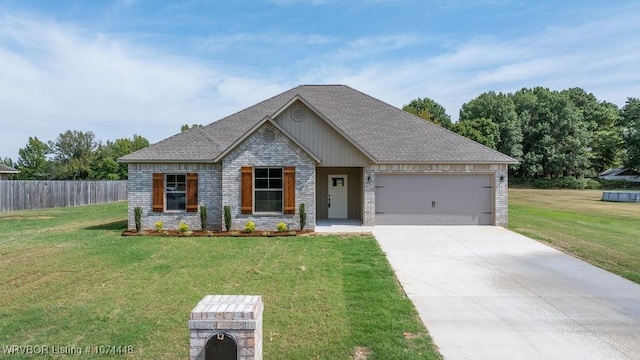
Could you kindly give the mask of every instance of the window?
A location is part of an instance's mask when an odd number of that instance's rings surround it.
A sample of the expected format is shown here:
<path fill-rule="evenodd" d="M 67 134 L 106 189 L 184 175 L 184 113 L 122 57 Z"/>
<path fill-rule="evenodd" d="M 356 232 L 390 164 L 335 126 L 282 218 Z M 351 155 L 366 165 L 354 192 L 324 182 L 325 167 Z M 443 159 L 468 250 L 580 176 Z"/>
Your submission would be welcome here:
<path fill-rule="evenodd" d="M 254 177 L 255 205 L 255 212 L 282 212 L 283 196 L 283 172 L 282 168 L 255 168 Z"/>
<path fill-rule="evenodd" d="M 153 173 L 152 178 L 152 206 L 153 212 L 160 213 L 166 211 L 177 211 L 198 212 L 198 173 L 175 174 Z"/>
<path fill-rule="evenodd" d="M 290 215 L 295 214 L 296 205 L 295 194 L 296 189 L 295 184 L 296 173 L 295 167 L 287 166 L 280 168 L 254 168 L 250 166 L 242 166 L 241 171 L 241 214 L 252 214 L 255 212 L 263 212 L 280 213 Z"/>
<path fill-rule="evenodd" d="M 165 197 L 166 201 L 165 210 L 170 211 L 175 210 L 182 211 L 186 210 L 186 199 L 187 195 L 186 190 L 186 175 L 175 175 L 167 174 L 165 183 L 166 189 L 166 195 Z"/>

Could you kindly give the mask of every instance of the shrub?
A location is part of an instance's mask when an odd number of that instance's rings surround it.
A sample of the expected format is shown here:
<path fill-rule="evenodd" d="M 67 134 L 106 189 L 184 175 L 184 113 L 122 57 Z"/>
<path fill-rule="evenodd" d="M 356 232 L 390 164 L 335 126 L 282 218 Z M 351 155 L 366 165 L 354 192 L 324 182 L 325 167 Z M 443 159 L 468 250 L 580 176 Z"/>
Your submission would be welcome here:
<path fill-rule="evenodd" d="M 134 210 L 135 226 L 136 232 L 140 232 L 141 230 L 141 222 L 142 208 L 140 207 L 135 207 Z"/>
<path fill-rule="evenodd" d="M 230 231 L 231 229 L 232 224 L 232 220 L 230 206 L 224 206 L 224 220 L 226 231 Z"/>
<path fill-rule="evenodd" d="M 267 237 L 269 236 L 269 232 L 267 231 L 263 231 L 262 234 L 262 236 Z"/>
<path fill-rule="evenodd" d="M 277 231 L 282 233 L 283 232 L 287 231 L 287 225 L 283 222 L 281 222 L 277 224 Z"/>
<path fill-rule="evenodd" d="M 247 233 L 253 233 L 255 230 L 255 223 L 252 221 L 248 221 L 245 225 L 244 231 Z"/>
<path fill-rule="evenodd" d="M 296 236 L 297 235 L 295 231 L 290 231 L 288 234 L 291 236 Z"/>
<path fill-rule="evenodd" d="M 300 225 L 300 227 L 301 232 L 304 228 L 306 224 L 307 216 L 304 203 L 301 203 L 299 206 Z"/>
<path fill-rule="evenodd" d="M 539 178 L 514 178 L 510 179 L 510 187 L 517 188 L 551 189 L 600 189 L 608 187 L 606 182 L 600 179 L 584 178 L 564 177 L 562 178 L 547 179 Z"/>
<path fill-rule="evenodd" d="M 240 234 L 236 231 L 232 231 L 231 233 L 230 231 L 230 235 L 234 237 L 240 236 L 238 235 Z"/>
<path fill-rule="evenodd" d="M 188 232 L 189 230 L 189 226 L 183 221 L 181 221 L 178 226 L 178 231 L 180 234 L 184 234 Z"/>
<path fill-rule="evenodd" d="M 158 221 L 154 223 L 154 225 L 157 231 L 161 232 L 163 229 L 164 225 L 162 221 Z"/>
<path fill-rule="evenodd" d="M 200 205 L 200 218 L 201 230 L 205 230 L 207 226 L 207 210 L 206 206 L 202 205 L 201 207 Z"/>

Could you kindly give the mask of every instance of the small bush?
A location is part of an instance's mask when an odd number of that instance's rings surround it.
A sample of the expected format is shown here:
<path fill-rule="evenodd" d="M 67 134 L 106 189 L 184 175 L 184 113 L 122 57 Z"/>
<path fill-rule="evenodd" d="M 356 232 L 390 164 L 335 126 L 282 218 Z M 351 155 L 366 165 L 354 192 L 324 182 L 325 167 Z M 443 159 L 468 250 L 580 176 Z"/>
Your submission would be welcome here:
<path fill-rule="evenodd" d="M 201 230 L 205 230 L 207 226 L 207 210 L 206 206 L 202 205 L 201 207 L 200 205 L 200 218 Z"/>
<path fill-rule="evenodd" d="M 134 210 L 135 226 L 136 232 L 140 232 L 141 230 L 141 222 L 142 208 L 140 207 L 135 207 Z"/>
<path fill-rule="evenodd" d="M 226 231 L 230 231 L 231 229 L 232 224 L 232 220 L 230 206 L 225 206 L 223 207 L 224 211 L 224 220 Z"/>
<path fill-rule="evenodd" d="M 239 232 L 235 231 L 231 231 L 233 232 L 230 232 L 230 235 L 234 237 L 238 237 L 239 236 Z"/>
<path fill-rule="evenodd" d="M 277 224 L 277 231 L 282 233 L 287 231 L 288 227 L 284 222 L 281 222 Z"/>
<path fill-rule="evenodd" d="M 164 230 L 163 229 L 164 225 L 162 221 L 156 221 L 158 222 L 154 222 L 154 227 L 155 225 L 156 230 L 160 232 Z"/>
<path fill-rule="evenodd" d="M 305 208 L 305 204 L 303 203 L 302 202 L 299 206 L 300 226 L 300 228 L 301 232 L 304 228 L 306 224 L 307 218 L 307 214 Z"/>
<path fill-rule="evenodd" d="M 180 234 L 184 234 L 188 232 L 189 230 L 189 226 L 183 221 L 181 221 L 178 226 L 178 231 Z"/>
<path fill-rule="evenodd" d="M 255 223 L 252 221 L 248 221 L 245 225 L 244 231 L 247 233 L 253 233 L 255 230 Z"/>
<path fill-rule="evenodd" d="M 288 234 L 292 236 L 296 236 L 298 234 L 294 231 L 290 231 Z"/>
<path fill-rule="evenodd" d="M 263 231 L 262 234 L 262 236 L 267 237 L 269 236 L 269 232 L 267 231 Z"/>

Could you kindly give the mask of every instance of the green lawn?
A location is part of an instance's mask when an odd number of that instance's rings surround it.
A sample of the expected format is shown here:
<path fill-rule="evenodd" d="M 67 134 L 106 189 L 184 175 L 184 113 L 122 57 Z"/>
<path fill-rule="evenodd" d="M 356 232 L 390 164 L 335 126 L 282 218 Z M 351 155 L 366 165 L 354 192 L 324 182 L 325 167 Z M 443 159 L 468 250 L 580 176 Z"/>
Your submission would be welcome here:
<path fill-rule="evenodd" d="M 261 294 L 265 305 L 263 335 L 265 359 L 440 359 L 412 304 L 402 292 L 385 257 L 372 237 L 340 237 L 336 236 L 267 238 L 207 238 L 125 237 L 119 236 L 126 226 L 126 203 L 0 214 L 0 346 L 56 346 L 60 347 L 133 346 L 133 358 L 160 359 L 188 359 L 189 337 L 187 322 L 190 311 L 203 296 L 209 294 Z M 369 356 L 353 357 L 356 350 Z"/>
<path fill-rule="evenodd" d="M 509 228 L 520 233 L 542 241 L 595 265 L 624 277 L 640 284 L 640 203 L 617 203 L 600 201 L 602 190 L 549 190 L 509 189 Z"/>

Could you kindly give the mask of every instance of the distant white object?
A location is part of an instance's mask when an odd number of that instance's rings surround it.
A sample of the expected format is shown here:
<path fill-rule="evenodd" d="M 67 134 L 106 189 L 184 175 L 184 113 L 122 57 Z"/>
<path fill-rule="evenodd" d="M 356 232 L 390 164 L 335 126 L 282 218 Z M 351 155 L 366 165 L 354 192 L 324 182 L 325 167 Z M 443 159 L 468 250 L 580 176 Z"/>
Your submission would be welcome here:
<path fill-rule="evenodd" d="M 632 169 L 610 169 L 598 174 L 598 178 L 609 180 L 622 180 L 636 182 L 640 182 L 640 172 L 636 171 Z"/>

